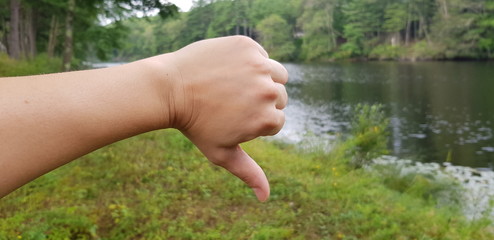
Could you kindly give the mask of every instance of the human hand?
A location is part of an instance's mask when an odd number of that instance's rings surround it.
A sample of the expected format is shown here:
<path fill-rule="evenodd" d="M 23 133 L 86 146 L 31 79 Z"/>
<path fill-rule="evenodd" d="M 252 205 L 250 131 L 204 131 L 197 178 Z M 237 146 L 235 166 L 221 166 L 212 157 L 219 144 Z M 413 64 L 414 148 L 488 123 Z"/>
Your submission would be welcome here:
<path fill-rule="evenodd" d="M 237 36 L 200 41 L 187 46 L 173 53 L 172 61 L 178 70 L 181 81 L 176 80 L 172 91 L 163 102 L 170 102 L 170 95 L 173 103 L 169 106 L 171 110 L 168 114 L 171 126 L 178 129 L 192 141 L 211 162 L 223 167 L 244 181 L 247 185 L 251 187 L 260 201 L 266 201 L 269 196 L 269 184 L 263 171 L 256 162 L 239 147 L 240 143 L 248 141 L 260 136 L 274 135 L 281 130 L 285 120 L 285 115 L 281 110 L 287 105 L 287 94 L 284 85 L 288 79 L 288 74 L 285 68 L 279 63 L 268 58 L 266 51 L 258 44 L 250 38 Z"/>

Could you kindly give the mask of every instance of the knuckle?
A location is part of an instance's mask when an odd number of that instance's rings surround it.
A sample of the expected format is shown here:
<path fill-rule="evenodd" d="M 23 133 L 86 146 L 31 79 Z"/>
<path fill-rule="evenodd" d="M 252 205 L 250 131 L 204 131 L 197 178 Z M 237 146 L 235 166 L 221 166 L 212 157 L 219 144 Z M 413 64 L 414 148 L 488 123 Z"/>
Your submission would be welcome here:
<path fill-rule="evenodd" d="M 214 152 L 209 154 L 208 158 L 210 162 L 211 162 L 216 165 L 224 167 L 228 164 L 228 159 L 229 159 L 225 151 L 216 151 Z"/>
<path fill-rule="evenodd" d="M 268 134 L 273 132 L 274 131 L 278 132 L 277 129 L 280 129 L 283 124 L 283 121 L 279 118 L 274 115 L 271 114 L 271 115 L 264 117 L 260 122 L 259 129 L 260 127 L 260 132 L 263 134 Z"/>
<path fill-rule="evenodd" d="M 274 118 L 276 122 L 276 126 L 272 128 L 270 133 L 268 134 L 270 135 L 274 135 L 278 133 L 282 128 L 284 126 L 285 120 L 285 116 L 283 112 L 281 111 L 278 112 L 282 113 L 277 115 Z"/>
<path fill-rule="evenodd" d="M 250 59 L 249 64 L 252 67 L 257 71 L 262 74 L 270 74 L 271 70 L 271 66 L 270 66 L 269 62 L 264 59 L 257 57 L 258 58 L 254 58 Z"/>
<path fill-rule="evenodd" d="M 265 86 L 267 87 L 263 87 L 262 90 L 259 91 L 260 97 L 263 99 L 270 100 L 275 100 L 277 99 L 279 94 L 279 90 L 274 86 Z"/>
<path fill-rule="evenodd" d="M 271 130 L 277 128 L 279 124 L 277 120 L 273 118 L 270 118 L 269 120 L 264 123 L 266 130 Z"/>
<path fill-rule="evenodd" d="M 237 35 L 230 37 L 235 40 L 239 44 L 251 45 L 252 44 L 254 40 L 249 37 L 241 35 Z"/>
<path fill-rule="evenodd" d="M 280 94 L 281 94 L 285 97 L 289 96 L 288 95 L 286 88 L 283 84 L 277 83 L 276 82 L 276 86 Z"/>
<path fill-rule="evenodd" d="M 228 159 L 222 156 L 221 157 L 217 157 L 213 159 L 210 160 L 212 163 L 218 166 L 226 167 L 225 166 L 227 165 L 228 161 Z"/>

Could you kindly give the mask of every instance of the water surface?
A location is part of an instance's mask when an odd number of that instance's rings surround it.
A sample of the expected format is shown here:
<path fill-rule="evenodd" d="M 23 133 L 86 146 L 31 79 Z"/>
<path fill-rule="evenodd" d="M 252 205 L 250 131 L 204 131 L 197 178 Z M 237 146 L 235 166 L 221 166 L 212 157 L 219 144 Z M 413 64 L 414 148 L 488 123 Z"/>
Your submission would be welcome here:
<path fill-rule="evenodd" d="M 353 108 L 360 103 L 383 104 L 390 119 L 391 139 L 389 145 L 394 155 L 426 162 L 445 162 L 449 153 L 453 164 L 481 168 L 494 168 L 494 162 L 494 63 L 490 62 L 361 62 L 355 63 L 305 64 L 284 64 L 290 74 L 290 81 L 286 88 L 291 99 L 286 111 L 288 121 L 279 136 L 289 141 L 296 142 L 308 134 L 313 134 L 326 139 L 348 130 Z"/>

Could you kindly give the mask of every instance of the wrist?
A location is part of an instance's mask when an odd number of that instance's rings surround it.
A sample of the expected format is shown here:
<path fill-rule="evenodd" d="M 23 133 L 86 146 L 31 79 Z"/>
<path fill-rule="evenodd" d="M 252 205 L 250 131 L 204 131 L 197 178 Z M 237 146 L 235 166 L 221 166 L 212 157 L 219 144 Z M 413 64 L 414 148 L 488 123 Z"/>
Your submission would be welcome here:
<path fill-rule="evenodd" d="M 173 62 L 173 53 L 169 53 L 147 58 L 134 63 L 138 64 L 142 66 L 137 67 L 144 72 L 144 83 L 148 86 L 149 90 L 146 97 L 151 97 L 152 99 L 153 116 L 151 116 L 155 129 L 175 128 L 179 128 L 179 114 L 177 110 L 177 102 L 184 97 L 180 86 L 181 84 L 181 77 L 179 71 Z"/>

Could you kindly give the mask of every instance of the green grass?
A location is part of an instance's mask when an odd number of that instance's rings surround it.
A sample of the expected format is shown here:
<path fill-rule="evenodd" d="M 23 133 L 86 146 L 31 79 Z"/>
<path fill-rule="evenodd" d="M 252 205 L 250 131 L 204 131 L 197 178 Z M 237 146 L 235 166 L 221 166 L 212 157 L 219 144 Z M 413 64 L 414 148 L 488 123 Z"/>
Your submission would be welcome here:
<path fill-rule="evenodd" d="M 342 143 L 329 154 L 315 153 L 300 153 L 292 147 L 258 140 L 242 145 L 264 169 L 271 183 L 272 190 L 270 200 L 265 203 L 259 203 L 249 188 L 224 170 L 210 164 L 191 143 L 177 131 L 167 130 L 148 133 L 105 147 L 36 180 L 0 200 L 0 239 L 273 239 L 494 239 L 494 229 L 487 220 L 468 222 L 453 208 L 437 208 L 434 202 L 403 191 L 392 190 L 377 176 L 363 170 L 348 167 L 348 143 Z"/>
<path fill-rule="evenodd" d="M 56 58 L 50 58 L 45 54 L 41 54 L 30 60 L 15 60 L 8 57 L 8 55 L 0 53 L 0 76 L 4 77 L 28 75 L 41 74 L 54 73 L 60 71 L 62 64 L 60 59 Z"/>

